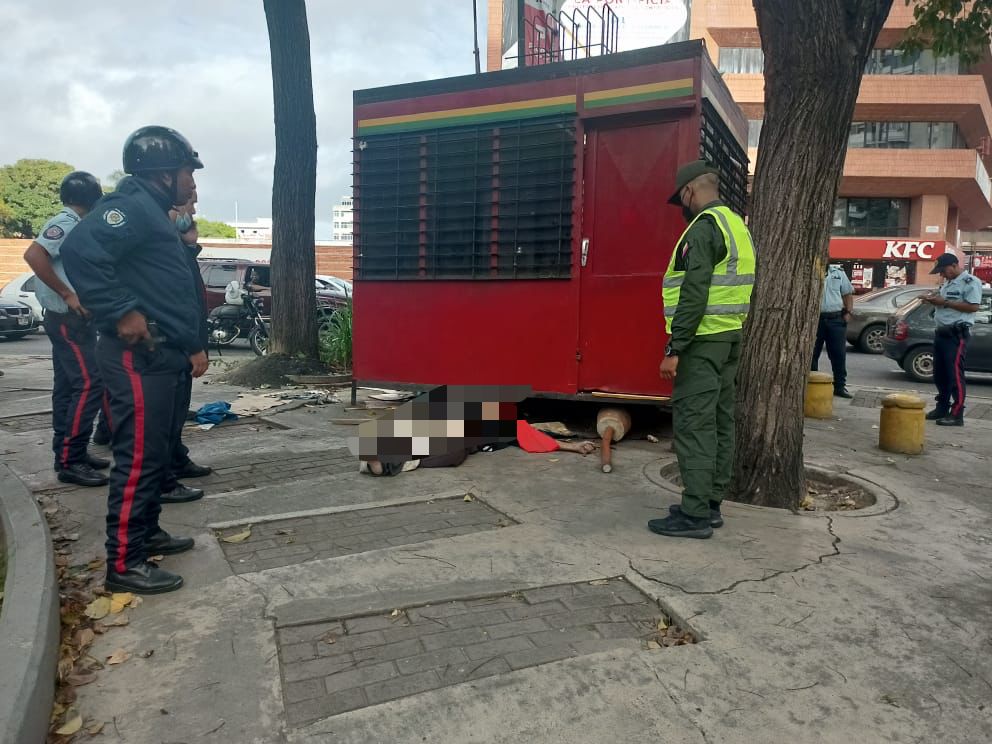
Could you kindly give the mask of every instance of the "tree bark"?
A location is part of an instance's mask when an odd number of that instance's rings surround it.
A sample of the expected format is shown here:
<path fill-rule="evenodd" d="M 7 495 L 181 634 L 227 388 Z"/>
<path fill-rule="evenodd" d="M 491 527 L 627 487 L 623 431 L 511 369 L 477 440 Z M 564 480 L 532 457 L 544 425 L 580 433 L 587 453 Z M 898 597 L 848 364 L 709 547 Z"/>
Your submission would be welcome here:
<path fill-rule="evenodd" d="M 270 352 L 317 358 L 317 338 L 315 276 L 315 243 L 314 238 L 317 143 L 310 56 L 310 47 L 305 0 L 263 0 L 269 36 L 272 72 L 276 151 L 274 167 L 272 208 L 273 238 L 271 255 L 272 309 Z"/>
<path fill-rule="evenodd" d="M 823 279 L 828 260 L 830 227 L 845 155 L 849 128 L 868 55 L 889 13 L 893 0 L 753 0 L 765 61 L 765 113 L 752 192 L 751 226 L 758 257 L 757 276 L 740 364 L 737 416 L 737 448 L 732 499 L 760 505 L 796 509 L 806 487 L 803 460 L 803 403 L 806 377 L 809 371 Z"/>

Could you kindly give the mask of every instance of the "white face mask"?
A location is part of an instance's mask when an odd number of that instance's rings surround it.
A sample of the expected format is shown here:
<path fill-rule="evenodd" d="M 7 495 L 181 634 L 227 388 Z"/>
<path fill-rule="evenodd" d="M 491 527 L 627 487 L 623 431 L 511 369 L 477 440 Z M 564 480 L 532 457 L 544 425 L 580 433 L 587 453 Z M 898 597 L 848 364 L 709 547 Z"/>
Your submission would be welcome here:
<path fill-rule="evenodd" d="M 192 216 L 187 213 L 179 213 L 175 219 L 175 223 L 177 230 L 180 234 L 186 233 L 192 227 L 193 221 Z"/>

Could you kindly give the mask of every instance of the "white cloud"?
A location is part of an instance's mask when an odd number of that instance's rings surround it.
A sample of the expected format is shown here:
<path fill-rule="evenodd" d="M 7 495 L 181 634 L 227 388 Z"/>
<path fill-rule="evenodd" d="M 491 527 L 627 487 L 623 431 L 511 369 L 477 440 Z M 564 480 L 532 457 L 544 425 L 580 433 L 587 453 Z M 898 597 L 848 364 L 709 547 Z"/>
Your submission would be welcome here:
<path fill-rule="evenodd" d="M 272 97 L 267 31 L 261 0 L 211 0 L 199 3 L 137 3 L 132 0 L 98 0 L 74 12 L 63 0 L 0 0 L 0 23 L 6 41 L 0 47 L 0 90 L 4 90 L 4 105 L 0 113 L 0 165 L 27 157 L 62 160 L 103 177 L 120 167 L 121 146 L 128 133 L 145 124 L 160 123 L 179 129 L 194 143 L 207 167 L 197 174 L 200 213 L 214 219 L 233 219 L 236 200 L 242 220 L 269 215 L 274 147 Z M 352 92 L 356 89 L 470 73 L 473 69 L 471 4 L 393 0 L 349 4 L 335 0 L 309 0 L 308 9 L 318 142 L 317 206 L 318 238 L 329 237 L 330 208 L 351 188 Z M 484 49 L 486 2 L 479 0 L 480 46 Z"/>

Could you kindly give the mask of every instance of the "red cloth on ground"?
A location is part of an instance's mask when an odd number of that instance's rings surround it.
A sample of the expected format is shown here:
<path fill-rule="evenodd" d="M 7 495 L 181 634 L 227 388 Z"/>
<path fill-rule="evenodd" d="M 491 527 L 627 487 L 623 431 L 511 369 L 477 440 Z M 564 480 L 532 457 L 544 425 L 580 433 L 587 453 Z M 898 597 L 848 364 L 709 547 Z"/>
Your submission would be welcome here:
<path fill-rule="evenodd" d="M 517 443 L 521 448 L 530 453 L 545 453 L 559 450 L 559 446 L 556 440 L 544 433 L 537 430 L 526 421 L 517 419 Z"/>

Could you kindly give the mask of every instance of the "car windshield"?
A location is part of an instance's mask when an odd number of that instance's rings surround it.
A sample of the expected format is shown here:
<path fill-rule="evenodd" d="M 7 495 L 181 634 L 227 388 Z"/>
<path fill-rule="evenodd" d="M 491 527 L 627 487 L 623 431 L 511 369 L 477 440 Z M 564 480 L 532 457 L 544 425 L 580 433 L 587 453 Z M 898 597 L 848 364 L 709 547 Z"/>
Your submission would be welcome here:
<path fill-rule="evenodd" d="M 894 314 L 896 318 L 903 318 L 907 316 L 922 305 L 924 304 L 921 298 L 917 297 L 896 310 Z"/>
<path fill-rule="evenodd" d="M 856 296 L 854 300 L 855 304 L 866 304 L 882 302 L 889 298 L 896 292 L 905 290 L 905 287 L 892 287 L 875 290 L 862 295 Z"/>

